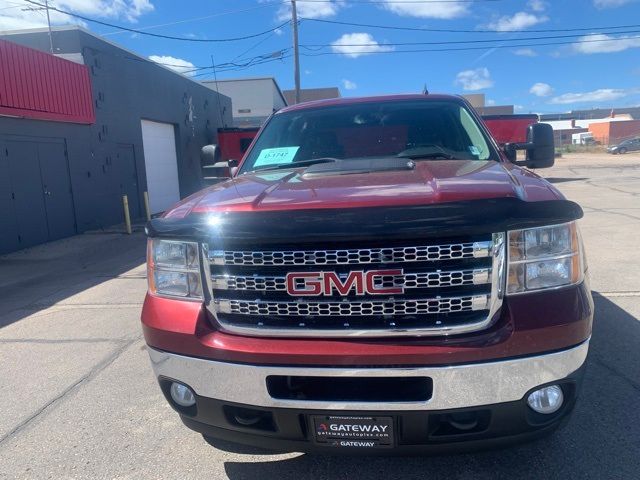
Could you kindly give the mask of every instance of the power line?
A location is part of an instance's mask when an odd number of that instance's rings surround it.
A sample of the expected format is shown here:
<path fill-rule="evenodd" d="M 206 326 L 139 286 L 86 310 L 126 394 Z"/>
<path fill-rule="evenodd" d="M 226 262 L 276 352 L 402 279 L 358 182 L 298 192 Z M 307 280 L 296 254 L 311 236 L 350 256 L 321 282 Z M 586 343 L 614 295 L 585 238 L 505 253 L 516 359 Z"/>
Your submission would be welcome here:
<path fill-rule="evenodd" d="M 261 65 L 274 62 L 288 59 L 292 57 L 292 55 L 284 55 L 277 58 L 265 59 L 251 63 L 250 65 L 242 65 L 216 68 L 217 73 L 235 71 L 240 71 L 257 65 Z M 207 75 L 211 75 L 213 72 L 207 71 L 205 72 L 197 73 L 191 76 L 194 77 L 201 77 Z"/>
<path fill-rule="evenodd" d="M 326 47 L 374 47 L 397 46 L 435 45 L 461 44 L 474 43 L 487 43 L 504 42 L 509 40 L 503 39 L 482 39 L 480 40 L 466 40 L 446 41 L 424 42 L 410 42 L 388 43 L 361 43 L 345 44 L 341 43 L 329 44 L 313 44 L 301 45 L 306 48 L 317 47 L 323 48 Z M 530 41 L 556 39 L 578 37 L 583 37 L 597 35 L 620 34 L 635 34 L 640 33 L 640 30 L 630 30 L 628 31 L 590 33 L 586 34 L 584 33 L 563 35 L 528 37 L 513 39 L 510 41 Z M 625 38 L 616 38 L 616 40 L 622 40 Z M 596 41 L 603 41 L 601 39 Z"/>
<path fill-rule="evenodd" d="M 287 47 L 279 50 L 245 59 L 243 63 L 236 63 L 237 57 L 228 62 L 218 64 L 214 65 L 219 72 L 221 67 L 243 67 L 247 65 L 251 66 L 256 61 L 264 59 L 274 59 L 276 60 L 284 57 L 291 47 Z M 122 58 L 143 63 L 151 63 L 157 65 L 168 67 L 176 67 L 180 68 L 179 73 L 187 74 L 204 70 L 212 69 L 212 65 L 197 66 L 187 67 L 183 64 L 179 64 L 154 61 L 149 58 L 140 57 L 128 55 L 123 55 L 113 54 L 121 58 Z"/>
<path fill-rule="evenodd" d="M 275 35 L 277 31 L 274 31 L 269 35 L 260 40 L 250 47 L 232 59 L 232 61 L 234 61 L 240 59 L 248 53 L 253 50 L 260 45 L 264 43 L 270 39 Z"/>
<path fill-rule="evenodd" d="M 609 26 L 586 27 L 578 28 L 550 29 L 509 30 L 508 31 L 485 29 L 474 30 L 454 29 L 445 29 L 397 26 L 348 22 L 305 17 L 300 19 L 307 21 L 348 26 L 394 30 L 431 32 L 448 33 L 544 33 L 561 32 L 582 31 L 605 30 L 618 29 L 635 28 L 640 27 L 640 24 Z"/>
<path fill-rule="evenodd" d="M 240 71 L 255 66 L 284 60 L 292 57 L 292 55 L 287 55 L 272 59 L 266 59 L 262 61 L 256 62 L 250 65 L 245 66 L 233 67 L 228 67 L 224 69 L 219 69 L 218 72 L 236 71 Z"/>
<path fill-rule="evenodd" d="M 291 57 L 291 55 L 287 55 L 287 52 L 292 49 L 288 48 L 279 52 L 273 52 L 279 54 L 264 55 L 260 57 L 255 57 L 248 61 L 243 64 L 238 64 L 231 62 L 222 65 L 223 68 L 227 70 L 243 69 L 248 68 L 255 65 L 259 65 L 264 63 L 268 63 L 280 60 Z"/>
<path fill-rule="evenodd" d="M 213 54 L 212 56 L 211 54 L 211 58 L 213 73 L 215 81 L 215 89 L 219 94 L 218 80 L 217 78 L 216 67 Z M 224 120 L 220 102 L 220 95 L 216 95 L 217 102 L 219 115 L 220 115 L 220 125 L 224 126 Z"/>
<path fill-rule="evenodd" d="M 440 3 L 479 3 L 498 2 L 504 0 L 350 0 L 346 3 L 357 4 L 417 4 Z M 331 0 L 295 0 L 301 3 L 338 3 L 337 1 Z"/>
<path fill-rule="evenodd" d="M 23 4 L 19 4 L 7 2 L 7 5 L 12 5 L 6 7 L 0 8 L 0 12 L 1 11 L 18 8 L 23 8 L 26 6 Z"/>
<path fill-rule="evenodd" d="M 198 21 L 232 14 L 243 13 L 277 5 L 281 5 L 286 2 L 280 1 L 275 1 L 273 2 L 265 2 L 250 8 L 235 10 L 231 10 L 203 16 L 189 18 L 166 23 L 146 26 L 137 28 L 140 30 L 148 30 L 161 27 L 170 26 Z M 119 31 L 114 31 L 101 34 L 103 36 L 119 34 L 125 32 Z"/>
<path fill-rule="evenodd" d="M 270 61 L 276 61 L 284 58 L 288 58 L 286 54 L 292 49 L 289 47 L 278 51 L 260 55 L 245 60 L 244 62 L 236 63 L 235 59 L 231 61 L 214 65 L 217 72 L 225 71 L 225 69 L 245 68 Z M 212 70 L 212 65 L 196 67 L 192 69 L 181 72 L 187 74 L 205 70 Z"/>
<path fill-rule="evenodd" d="M 381 54 L 419 53 L 426 52 L 443 52 L 458 51 L 485 50 L 488 48 L 517 48 L 537 46 L 543 46 L 562 45 L 612 41 L 618 41 L 630 39 L 640 39 L 640 35 L 635 36 L 630 36 L 623 38 L 595 39 L 589 40 L 581 40 L 558 42 L 529 43 L 513 45 L 506 45 L 467 47 L 457 47 L 438 49 L 422 49 L 400 50 L 391 50 L 355 52 L 360 55 Z M 316 56 L 333 55 L 345 55 L 344 52 L 333 52 L 309 53 L 303 53 L 302 55 L 310 57 Z"/>
<path fill-rule="evenodd" d="M 53 7 L 49 7 L 49 9 L 64 14 L 90 22 L 117 29 L 151 37 L 182 41 L 206 43 L 217 42 L 229 42 L 249 39 L 258 37 L 272 32 L 283 27 L 289 23 L 289 20 L 273 28 L 262 32 L 234 38 L 212 39 L 204 39 L 184 37 L 180 37 L 158 34 L 153 33 L 131 28 L 102 21 L 96 19 L 73 13 Z M 24 0 L 25 2 L 43 7 L 46 5 L 32 0 Z"/>

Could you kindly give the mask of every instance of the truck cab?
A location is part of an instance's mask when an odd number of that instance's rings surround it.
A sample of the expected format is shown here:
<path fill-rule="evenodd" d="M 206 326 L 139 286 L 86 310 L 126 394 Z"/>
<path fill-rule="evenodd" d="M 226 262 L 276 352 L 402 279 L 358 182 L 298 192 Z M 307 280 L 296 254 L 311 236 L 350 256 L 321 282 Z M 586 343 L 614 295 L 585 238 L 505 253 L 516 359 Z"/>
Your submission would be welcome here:
<path fill-rule="evenodd" d="M 553 131 L 545 124 L 529 124 L 523 142 L 498 145 L 470 105 L 463 98 L 432 94 L 338 99 L 294 105 L 278 111 L 265 124 L 237 167 L 228 169 L 229 178 L 188 197 L 147 225 L 149 287 L 142 313 L 142 326 L 155 375 L 166 398 L 186 425 L 214 443 L 218 439 L 277 450 L 334 453 L 424 453 L 504 445 L 546 435 L 566 421 L 576 403 L 591 335 L 593 306 L 578 223 L 583 210 L 531 170 L 554 165 Z M 516 150 L 526 150 L 525 160 L 516 161 Z"/>

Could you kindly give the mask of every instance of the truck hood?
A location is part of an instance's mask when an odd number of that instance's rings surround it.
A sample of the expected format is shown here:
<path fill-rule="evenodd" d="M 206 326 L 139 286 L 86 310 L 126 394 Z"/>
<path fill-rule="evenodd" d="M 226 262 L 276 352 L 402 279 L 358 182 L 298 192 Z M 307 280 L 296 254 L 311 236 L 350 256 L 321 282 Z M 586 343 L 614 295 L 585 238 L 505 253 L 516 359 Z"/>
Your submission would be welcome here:
<path fill-rule="evenodd" d="M 185 199 L 165 214 L 165 218 L 183 218 L 191 213 L 325 209 L 337 209 L 367 207 L 413 205 L 429 205 L 450 202 L 499 198 L 512 198 L 527 201 L 556 200 L 563 197 L 553 186 L 533 173 L 508 163 L 492 161 L 462 160 L 437 160 L 433 161 L 417 161 L 415 169 L 393 171 L 343 174 L 328 172 L 321 175 L 305 175 L 305 169 L 264 171 L 241 175 L 203 190 Z"/>

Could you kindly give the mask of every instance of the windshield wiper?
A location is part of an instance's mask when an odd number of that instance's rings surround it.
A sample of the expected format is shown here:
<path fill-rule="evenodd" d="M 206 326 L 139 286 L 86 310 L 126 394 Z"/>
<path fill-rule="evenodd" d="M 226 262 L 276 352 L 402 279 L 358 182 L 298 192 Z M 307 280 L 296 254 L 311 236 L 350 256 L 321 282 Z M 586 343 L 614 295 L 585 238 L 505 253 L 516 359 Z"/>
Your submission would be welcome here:
<path fill-rule="evenodd" d="M 433 145 L 424 145 L 417 147 L 410 148 L 399 153 L 396 156 L 400 158 L 409 158 L 414 160 L 442 158 L 445 159 L 455 159 L 456 157 L 441 147 L 435 144 Z"/>
<path fill-rule="evenodd" d="M 288 163 L 279 164 L 277 165 L 267 166 L 264 168 L 258 168 L 253 171 L 261 171 L 275 169 L 297 168 L 316 164 L 325 163 L 330 163 L 342 161 L 340 159 L 331 157 L 321 157 L 317 158 L 304 160 Z"/>
<path fill-rule="evenodd" d="M 453 155 L 442 152 L 430 152 L 430 153 L 410 155 L 399 157 L 402 158 L 409 158 L 413 160 L 430 159 L 449 159 L 447 160 L 456 159 Z"/>

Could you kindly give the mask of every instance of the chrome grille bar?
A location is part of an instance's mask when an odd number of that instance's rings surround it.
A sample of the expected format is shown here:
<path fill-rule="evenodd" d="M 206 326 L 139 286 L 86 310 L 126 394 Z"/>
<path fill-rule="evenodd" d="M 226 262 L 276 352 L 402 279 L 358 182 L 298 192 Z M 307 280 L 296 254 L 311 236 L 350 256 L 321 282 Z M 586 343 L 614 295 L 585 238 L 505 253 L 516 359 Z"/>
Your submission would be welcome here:
<path fill-rule="evenodd" d="M 241 335 L 267 337 L 310 337 L 328 338 L 426 336 L 455 335 L 482 330 L 490 326 L 502 304 L 505 279 L 505 233 L 492 233 L 489 241 L 464 242 L 415 247 L 397 247 L 324 250 L 242 251 L 207 250 L 205 245 L 205 261 L 209 260 L 211 274 L 206 277 L 208 291 L 213 294 L 206 304 L 222 331 Z M 339 300 L 334 297 L 286 297 L 285 275 L 295 270 L 298 265 L 316 266 L 315 271 L 335 270 L 325 265 L 361 265 L 359 271 L 395 263 L 394 268 L 401 268 L 404 262 L 423 262 L 419 266 L 414 263 L 416 271 L 397 276 L 376 277 L 376 286 L 402 286 L 406 289 L 425 289 L 423 295 L 414 290 L 412 299 L 401 293 L 392 297 L 356 296 L 353 291 Z M 429 293 L 427 288 L 452 287 L 446 294 Z M 464 259 L 480 259 L 471 265 Z"/>
<path fill-rule="evenodd" d="M 333 250 L 318 250 L 306 251 L 302 250 L 274 251 L 237 251 L 213 250 L 209 252 L 209 260 L 212 265 L 329 265 L 352 264 L 380 264 L 414 262 L 435 261 L 471 258 L 482 258 L 491 256 L 492 246 L 491 240 L 481 242 L 471 242 L 424 246 Z"/>
<path fill-rule="evenodd" d="M 487 268 L 476 269 L 409 273 L 401 275 L 376 277 L 375 282 L 376 287 L 401 287 L 406 289 L 427 288 L 489 284 L 491 277 L 491 270 Z M 236 275 L 212 275 L 212 288 L 219 290 L 271 291 L 286 291 L 286 276 Z"/>
<path fill-rule="evenodd" d="M 252 301 L 221 299 L 215 301 L 217 311 L 221 313 L 247 315 L 304 316 L 330 316 L 334 315 L 347 316 L 439 314 L 445 313 L 484 310 L 489 308 L 490 295 L 476 295 L 459 297 L 406 300 L 396 300 L 392 299 L 377 301 L 322 302 L 324 301 L 285 302 L 256 300 Z"/>

